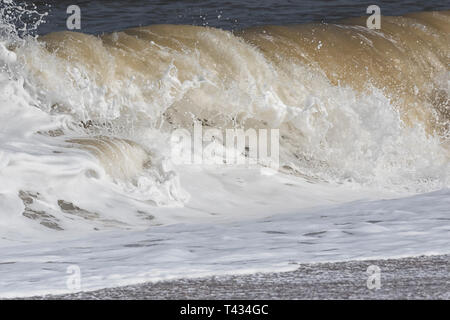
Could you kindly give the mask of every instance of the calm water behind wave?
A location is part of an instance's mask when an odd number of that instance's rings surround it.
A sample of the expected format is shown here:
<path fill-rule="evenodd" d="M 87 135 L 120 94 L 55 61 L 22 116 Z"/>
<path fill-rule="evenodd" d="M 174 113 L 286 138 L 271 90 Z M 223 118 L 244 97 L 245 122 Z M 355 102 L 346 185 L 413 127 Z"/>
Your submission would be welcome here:
<path fill-rule="evenodd" d="M 55 31 L 66 30 L 67 6 L 74 4 L 80 6 L 82 14 L 82 33 L 98 33 L 116 31 L 132 27 L 156 24 L 178 24 L 205 25 L 230 30 L 239 29 L 257 25 L 278 25 L 322 21 L 326 22 L 352 16 L 366 16 L 366 8 L 372 4 L 379 5 L 383 15 L 401 15 L 409 12 L 431 10 L 450 10 L 450 0 L 407 0 L 403 1 L 347 0 L 249 0 L 245 1 L 193 0 L 184 1 L 168 0 L 157 1 L 153 0 L 147 1 L 143 0 L 119 1 L 115 0 L 97 1 L 61 0 L 63 1 L 34 1 L 40 11 L 48 11 L 47 23 L 40 26 L 38 30 L 39 35 Z"/>

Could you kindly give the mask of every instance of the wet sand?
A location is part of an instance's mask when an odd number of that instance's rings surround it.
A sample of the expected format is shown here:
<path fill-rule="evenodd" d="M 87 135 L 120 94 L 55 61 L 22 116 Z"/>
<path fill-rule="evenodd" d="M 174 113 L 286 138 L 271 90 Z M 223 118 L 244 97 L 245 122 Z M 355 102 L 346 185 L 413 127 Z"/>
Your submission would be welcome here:
<path fill-rule="evenodd" d="M 55 296 L 32 297 L 35 299 L 194 299 L 345 299 L 450 299 L 450 255 L 439 256 L 424 256 L 411 258 L 311 264 L 299 264 L 297 270 L 291 272 L 269 273 L 259 273 L 248 275 L 212 277 L 207 278 L 158 282 L 105 289 L 89 292 L 84 292 Z M 368 275 L 366 271 L 371 264 L 379 267 L 381 271 L 380 275 L 381 285 L 379 289 L 368 289 L 367 284 Z"/>

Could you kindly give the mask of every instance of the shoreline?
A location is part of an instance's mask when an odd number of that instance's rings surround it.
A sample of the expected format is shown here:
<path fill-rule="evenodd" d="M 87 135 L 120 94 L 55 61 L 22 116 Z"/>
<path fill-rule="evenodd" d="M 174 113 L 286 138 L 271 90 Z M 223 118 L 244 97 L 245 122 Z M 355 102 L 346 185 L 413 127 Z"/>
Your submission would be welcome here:
<path fill-rule="evenodd" d="M 225 276 L 211 277 L 196 279 L 183 279 L 102 289 L 94 291 L 57 295 L 36 296 L 22 299 L 53 300 L 79 299 L 98 300 L 134 299 L 165 300 L 179 299 L 183 300 L 224 299 L 230 300 L 239 299 L 257 300 L 268 299 L 273 300 L 284 299 L 288 300 L 307 299 L 450 299 L 450 255 L 438 255 L 436 256 L 424 256 L 396 259 L 355 261 L 331 263 L 300 264 L 295 271 L 275 273 L 258 273 L 247 275 Z M 367 289 L 367 283 L 368 276 L 367 269 L 371 264 L 380 267 L 380 289 Z"/>

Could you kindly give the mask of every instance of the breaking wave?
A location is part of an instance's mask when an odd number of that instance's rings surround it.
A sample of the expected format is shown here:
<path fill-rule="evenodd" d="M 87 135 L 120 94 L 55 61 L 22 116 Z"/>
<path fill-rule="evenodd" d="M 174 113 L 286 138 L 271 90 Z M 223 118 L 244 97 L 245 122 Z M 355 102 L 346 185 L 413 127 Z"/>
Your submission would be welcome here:
<path fill-rule="evenodd" d="M 333 24 L 312 24 L 281 26 L 263 26 L 232 32 L 212 28 L 183 25 L 155 25 L 130 29 L 98 36 L 72 32 L 58 32 L 39 37 L 23 35 L 15 29 L 2 10 L 0 49 L 0 212 L 10 212 L 4 221 L 24 216 L 38 221 L 41 226 L 58 230 L 73 222 L 63 219 L 62 215 L 91 221 L 95 227 L 120 225 L 120 217 L 125 212 L 144 213 L 148 206 L 183 206 L 189 198 L 179 181 L 176 167 L 170 161 L 170 133 L 179 128 L 192 129 L 195 122 L 214 128 L 280 128 L 280 174 L 294 175 L 312 182 L 341 183 L 417 192 L 440 189 L 450 186 L 450 148 L 449 63 L 450 11 L 425 12 L 396 17 L 383 17 L 381 30 L 370 30 L 365 27 L 365 18 L 353 18 Z"/>

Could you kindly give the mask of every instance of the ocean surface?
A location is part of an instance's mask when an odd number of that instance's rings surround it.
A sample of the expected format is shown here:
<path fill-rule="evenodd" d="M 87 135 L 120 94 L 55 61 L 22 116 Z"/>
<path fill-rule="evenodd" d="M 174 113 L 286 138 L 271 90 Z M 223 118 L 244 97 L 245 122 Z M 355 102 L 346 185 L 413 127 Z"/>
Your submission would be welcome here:
<path fill-rule="evenodd" d="M 450 254 L 450 117 L 449 91 L 450 77 L 450 5 L 444 1 L 249 1 L 242 3 L 235 1 L 84 1 L 26 2 L 1 0 L 0 17 L 0 298 L 65 293 L 161 280 L 296 270 L 298 264 Z M 75 4 L 81 8 L 81 30 L 66 29 L 67 6 Z M 371 3 L 381 6 L 381 29 L 368 29 L 366 9 Z M 247 139 L 228 145 L 228 130 L 247 133 Z M 277 132 L 269 138 L 260 133 Z M 271 151 L 268 159 L 261 150 Z"/>
<path fill-rule="evenodd" d="M 50 32 L 66 30 L 67 6 L 77 4 L 82 11 L 82 32 L 98 34 L 106 32 L 118 31 L 133 27 L 146 26 L 156 24 L 179 24 L 203 26 L 207 26 L 229 30 L 237 30 L 259 25 L 275 25 L 298 24 L 310 22 L 330 22 L 349 17 L 358 17 L 366 15 L 366 8 L 371 5 L 379 5 L 383 15 L 402 15 L 410 12 L 444 10 L 450 10 L 450 1 L 432 0 L 428 1 L 420 0 L 388 1 L 342 0 L 284 0 L 276 1 L 272 0 L 226 1 L 194 0 L 178 1 L 174 0 L 162 1 L 151 0 L 113 1 L 109 0 L 95 1 L 79 1 L 64 0 L 60 1 L 28 1 L 28 3 L 34 3 L 40 12 L 48 12 L 46 23 L 39 26 L 38 33 L 43 34 Z"/>

